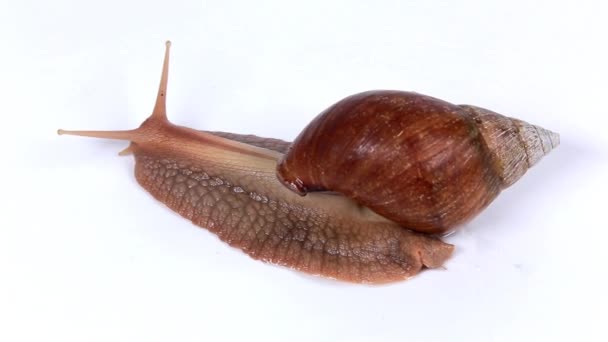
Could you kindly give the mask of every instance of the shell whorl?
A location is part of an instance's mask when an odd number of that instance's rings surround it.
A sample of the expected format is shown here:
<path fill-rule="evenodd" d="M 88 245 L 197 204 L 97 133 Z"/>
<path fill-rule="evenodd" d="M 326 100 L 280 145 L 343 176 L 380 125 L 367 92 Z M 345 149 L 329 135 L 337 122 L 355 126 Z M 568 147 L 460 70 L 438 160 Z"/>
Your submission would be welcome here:
<path fill-rule="evenodd" d="M 493 158 L 497 174 L 502 178 L 502 189 L 507 188 L 518 180 L 525 172 L 553 149 L 559 145 L 560 139 L 558 134 L 538 126 L 530 124 L 524 121 L 504 116 L 486 109 L 469 105 L 460 105 L 473 118 L 487 147 Z"/>
<path fill-rule="evenodd" d="M 302 195 L 316 191 L 329 191 L 339 193 L 370 209 L 381 216 L 409 229 L 426 233 L 443 233 L 471 219 L 496 198 L 500 191 L 514 183 L 533 165 L 559 143 L 558 135 L 542 128 L 477 107 L 465 105 L 455 105 L 432 97 L 410 92 L 379 90 L 352 95 L 338 102 L 317 116 L 299 135 L 278 164 L 277 176 L 285 186 Z"/>

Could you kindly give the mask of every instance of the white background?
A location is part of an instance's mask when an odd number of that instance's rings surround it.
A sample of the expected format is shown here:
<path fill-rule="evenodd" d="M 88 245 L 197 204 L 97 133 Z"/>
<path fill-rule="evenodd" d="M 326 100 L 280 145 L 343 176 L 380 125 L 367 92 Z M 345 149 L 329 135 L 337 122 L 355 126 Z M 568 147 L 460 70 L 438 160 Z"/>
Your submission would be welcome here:
<path fill-rule="evenodd" d="M 604 341 L 608 340 L 606 217 L 608 61 L 606 1 L 232 1 L 93 2 L 59 1 L 3 1 L 0 10 L 1 211 L 0 220 L 0 341 L 518 341 L 559 340 Z M 377 88 L 413 90 L 453 102 L 475 104 L 561 132 L 562 144 L 496 200 L 486 211 L 446 240 L 458 247 L 445 270 L 428 271 L 409 281 L 383 286 L 364 286 L 328 281 L 255 261 L 168 210 L 140 188 L 132 177 L 133 158 L 116 156 L 126 143 L 54 135 L 57 129 L 124 129 L 136 127 L 152 111 L 166 38 L 173 41 L 168 103 L 169 117 L 176 123 L 202 129 L 251 133 L 290 140 L 320 111 L 348 94 Z"/>

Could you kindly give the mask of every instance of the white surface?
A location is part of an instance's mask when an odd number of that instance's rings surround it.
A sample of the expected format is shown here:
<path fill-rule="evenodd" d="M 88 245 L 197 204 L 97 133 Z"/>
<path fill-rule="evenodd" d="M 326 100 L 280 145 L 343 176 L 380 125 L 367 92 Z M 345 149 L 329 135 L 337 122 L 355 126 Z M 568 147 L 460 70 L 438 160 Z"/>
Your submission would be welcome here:
<path fill-rule="evenodd" d="M 466 341 L 607 340 L 606 222 L 605 218 L 608 169 L 606 11 L 606 1 L 323 1 L 209 1 L 124 3 L 120 1 L 91 2 L 59 1 L 3 1 L 0 9 L 2 145 L 0 239 L 0 341 Z M 413 90 L 454 102 L 480 105 L 561 132 L 562 145 L 501 196 L 484 213 L 447 240 L 458 248 L 444 270 L 426 272 L 409 281 L 376 288 L 328 281 L 257 262 L 171 212 L 140 188 L 132 175 L 133 159 L 115 156 L 126 143 L 56 136 L 55 129 L 124 129 L 134 127 L 150 113 L 158 84 L 165 38 L 173 41 L 167 111 L 174 122 L 202 129 L 223 130 L 291 139 L 321 110 L 350 93 L 379 88 Z"/>

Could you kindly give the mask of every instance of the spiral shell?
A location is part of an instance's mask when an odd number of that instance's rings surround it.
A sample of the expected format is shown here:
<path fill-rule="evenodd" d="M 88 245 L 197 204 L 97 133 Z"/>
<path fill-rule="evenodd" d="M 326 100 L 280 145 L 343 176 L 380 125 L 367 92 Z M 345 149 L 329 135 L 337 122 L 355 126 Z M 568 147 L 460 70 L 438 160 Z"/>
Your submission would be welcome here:
<path fill-rule="evenodd" d="M 506 188 L 514 183 L 525 173 L 527 169 L 534 165 L 544 156 L 548 154 L 551 150 L 559 145 L 559 135 L 543 128 L 517 119 L 506 117 L 486 109 L 469 105 L 460 105 L 476 123 L 482 137 L 496 164 L 497 171 L 502 179 L 502 188 Z"/>
<path fill-rule="evenodd" d="M 286 186 L 302 195 L 312 191 L 332 191 L 342 193 L 379 214 L 409 229 L 427 233 L 442 233 L 471 219 L 496 198 L 501 190 L 511 185 L 542 157 L 559 144 L 559 136 L 552 132 L 516 119 L 509 118 L 482 108 L 466 105 L 459 106 L 431 97 L 415 93 L 398 91 L 371 91 L 350 96 L 338 102 L 320 114 L 302 131 L 278 165 L 277 175 Z"/>

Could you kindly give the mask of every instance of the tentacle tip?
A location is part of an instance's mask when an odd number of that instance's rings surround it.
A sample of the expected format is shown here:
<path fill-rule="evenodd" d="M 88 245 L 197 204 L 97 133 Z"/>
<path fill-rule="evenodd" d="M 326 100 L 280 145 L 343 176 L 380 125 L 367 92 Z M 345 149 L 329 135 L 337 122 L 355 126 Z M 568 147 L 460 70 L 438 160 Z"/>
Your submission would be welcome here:
<path fill-rule="evenodd" d="M 57 132 L 58 135 L 62 135 L 66 132 L 62 129 L 58 129 Z"/>
<path fill-rule="evenodd" d="M 168 39 L 165 43 L 165 44 L 167 48 L 171 47 L 171 41 L 169 40 Z"/>

